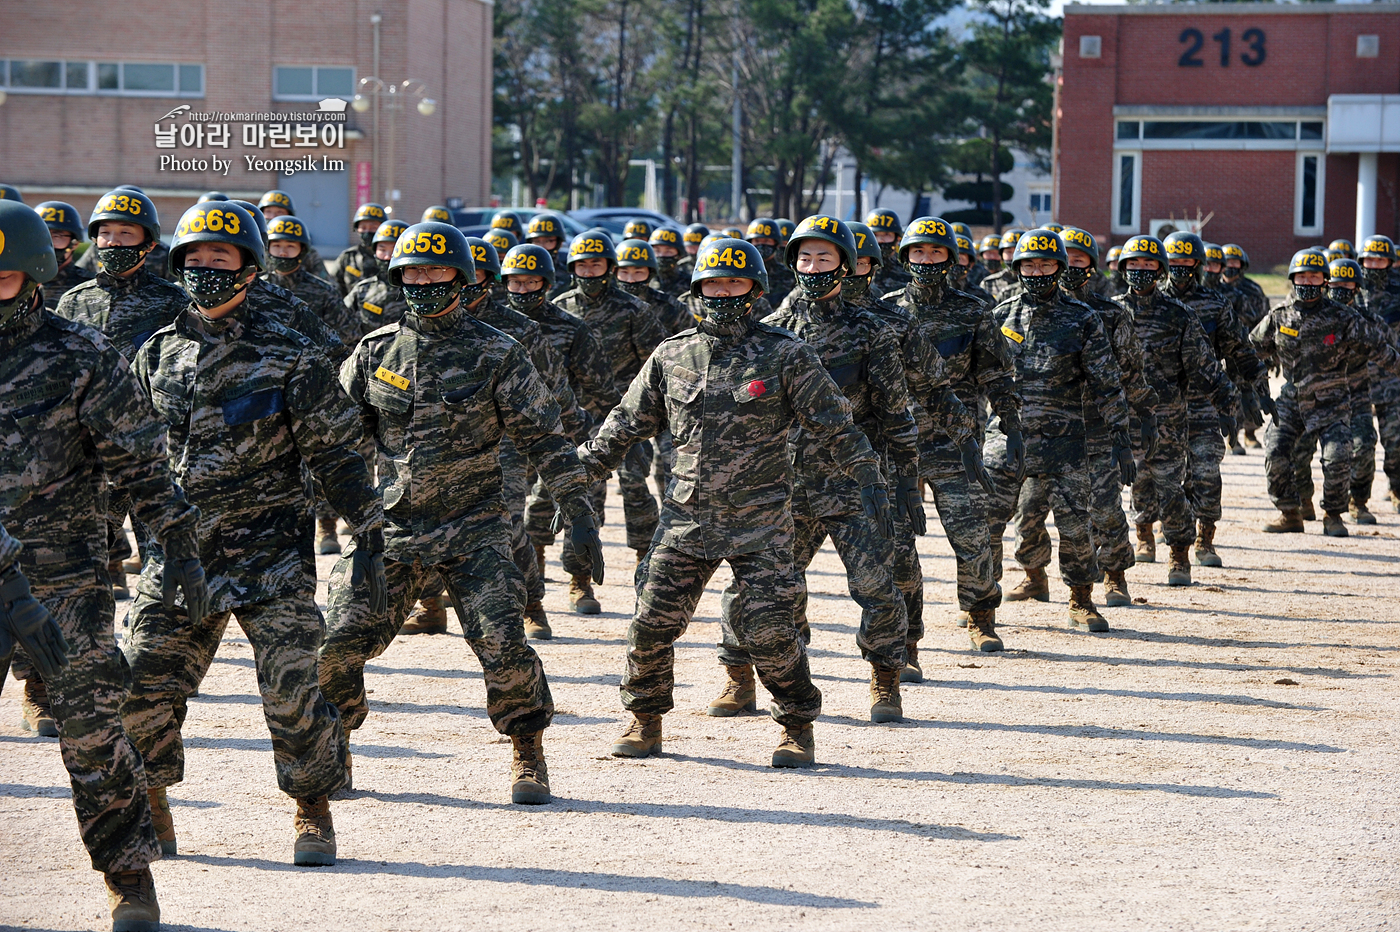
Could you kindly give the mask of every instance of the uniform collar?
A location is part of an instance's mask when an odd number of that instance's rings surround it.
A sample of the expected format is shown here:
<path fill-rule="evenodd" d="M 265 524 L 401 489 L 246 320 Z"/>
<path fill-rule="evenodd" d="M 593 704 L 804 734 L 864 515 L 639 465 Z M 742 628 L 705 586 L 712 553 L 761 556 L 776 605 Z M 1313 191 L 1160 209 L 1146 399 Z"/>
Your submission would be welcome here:
<path fill-rule="evenodd" d="M 96 278 L 100 286 L 105 290 L 116 293 L 125 294 L 133 293 L 150 280 L 150 274 L 147 267 L 143 264 L 137 271 L 130 276 L 124 277 L 113 275 L 104 268 L 99 269 Z M 150 262 L 150 258 L 148 254 L 146 261 Z"/>
<path fill-rule="evenodd" d="M 922 285 L 915 281 L 911 281 L 907 288 L 907 293 L 914 302 L 921 305 L 934 304 L 941 302 L 945 297 L 947 293 L 946 279 L 939 284 L 930 286 Z"/>
<path fill-rule="evenodd" d="M 0 330 L 0 347 L 8 348 L 16 345 L 31 336 L 43 324 L 44 310 L 42 286 L 33 294 L 33 302 L 29 309 L 16 313 Z"/>
<path fill-rule="evenodd" d="M 424 317 L 414 312 L 411 308 L 404 314 L 403 321 L 404 325 L 418 333 L 431 335 L 442 334 L 456 329 L 460 324 L 463 318 L 468 315 L 466 308 L 459 302 L 458 306 L 448 313 L 435 317 Z"/>
<path fill-rule="evenodd" d="M 752 310 L 735 321 L 726 323 L 722 323 L 708 316 L 698 323 L 698 329 L 704 334 L 721 340 L 740 337 L 747 333 L 754 325 Z"/>
<path fill-rule="evenodd" d="M 203 314 L 192 301 L 186 308 L 184 315 L 180 318 L 181 324 L 190 334 L 197 335 L 210 342 L 221 344 L 233 342 L 241 338 L 248 326 L 249 312 L 249 298 L 245 293 L 245 299 L 228 314 L 218 319 L 212 319 Z"/>
<path fill-rule="evenodd" d="M 816 299 L 805 297 L 796 297 L 794 301 L 796 307 L 805 311 L 811 319 L 826 320 L 834 319 L 842 315 L 845 306 L 839 288 L 834 295 L 828 298 Z"/>

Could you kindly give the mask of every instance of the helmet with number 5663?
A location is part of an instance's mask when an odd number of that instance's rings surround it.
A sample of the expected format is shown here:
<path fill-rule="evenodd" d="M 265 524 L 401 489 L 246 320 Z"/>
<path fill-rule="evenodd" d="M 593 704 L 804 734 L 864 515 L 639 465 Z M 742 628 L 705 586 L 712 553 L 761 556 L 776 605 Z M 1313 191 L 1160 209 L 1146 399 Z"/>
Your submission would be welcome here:
<path fill-rule="evenodd" d="M 246 254 L 245 264 L 255 265 L 260 272 L 266 268 L 264 246 L 259 226 L 246 208 L 228 201 L 204 201 L 190 207 L 181 217 L 170 246 L 170 268 L 181 271 L 185 267 L 184 256 L 189 247 L 199 243 L 223 243 L 236 246 Z"/>
<path fill-rule="evenodd" d="M 444 266 L 458 270 L 466 283 L 471 284 L 476 281 L 476 267 L 468 240 L 456 226 L 438 222 L 422 222 L 409 226 L 397 239 L 389 267 L 391 283 L 402 288 L 402 269 L 412 266 Z"/>
<path fill-rule="evenodd" d="M 721 278 L 741 278 L 755 282 L 759 290 L 757 297 L 768 290 L 768 278 L 765 265 L 759 251 L 751 244 L 738 238 L 720 238 L 702 245 L 696 256 L 690 291 L 693 295 L 701 295 L 701 282 L 708 279 Z"/>

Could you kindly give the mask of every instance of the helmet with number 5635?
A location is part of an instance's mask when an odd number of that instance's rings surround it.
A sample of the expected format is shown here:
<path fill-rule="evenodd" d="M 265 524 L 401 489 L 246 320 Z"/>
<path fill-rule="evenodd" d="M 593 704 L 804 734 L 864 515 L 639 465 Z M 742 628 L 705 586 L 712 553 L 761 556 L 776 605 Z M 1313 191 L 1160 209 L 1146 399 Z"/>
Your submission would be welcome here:
<path fill-rule="evenodd" d="M 756 283 L 760 295 L 768 290 L 768 278 L 765 265 L 759 251 L 751 244 L 738 238 L 721 238 L 702 245 L 696 256 L 690 291 L 693 295 L 701 295 L 701 282 L 708 279 L 721 278 L 736 278 L 747 279 Z"/>
<path fill-rule="evenodd" d="M 192 206 L 181 217 L 170 246 L 170 268 L 181 271 L 185 266 L 184 258 L 187 250 L 196 243 L 223 243 L 235 246 L 245 253 L 245 264 L 255 265 L 260 272 L 266 268 L 264 246 L 259 226 L 246 208 L 228 201 L 205 201 Z"/>
<path fill-rule="evenodd" d="M 471 284 L 476 281 L 476 267 L 468 240 L 456 226 L 438 222 L 422 222 L 409 226 L 397 239 L 389 267 L 391 283 L 402 288 L 402 269 L 412 266 L 444 266 L 458 270 L 466 283 Z"/>

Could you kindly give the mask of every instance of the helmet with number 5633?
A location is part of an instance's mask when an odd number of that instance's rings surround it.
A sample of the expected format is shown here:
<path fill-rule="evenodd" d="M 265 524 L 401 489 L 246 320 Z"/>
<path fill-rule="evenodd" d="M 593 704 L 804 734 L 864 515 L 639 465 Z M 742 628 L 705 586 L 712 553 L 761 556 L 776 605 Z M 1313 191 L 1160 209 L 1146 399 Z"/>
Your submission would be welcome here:
<path fill-rule="evenodd" d="M 694 295 L 701 295 L 701 282 L 708 279 L 721 278 L 736 278 L 747 279 L 756 283 L 760 292 L 755 299 L 768 289 L 768 277 L 762 257 L 752 244 L 738 238 L 722 238 L 703 244 L 696 256 L 690 291 Z"/>
<path fill-rule="evenodd" d="M 901 262 L 907 262 L 907 255 L 911 246 L 918 244 L 927 244 L 946 247 L 950 259 L 955 259 L 958 249 L 956 237 L 951 224 L 941 218 L 924 216 L 913 220 L 905 230 L 898 247 L 898 257 Z"/>
<path fill-rule="evenodd" d="M 439 222 L 422 222 L 409 226 L 397 239 L 389 267 L 391 283 L 402 288 L 402 269 L 412 266 L 444 266 L 458 270 L 466 283 L 473 284 L 476 278 L 476 267 L 468 240 L 457 227 Z"/>
<path fill-rule="evenodd" d="M 245 264 L 255 265 L 260 272 L 266 268 L 264 246 L 259 226 L 245 208 L 228 201 L 205 201 L 192 206 L 181 217 L 170 246 L 170 268 L 181 271 L 185 266 L 184 258 L 187 250 L 196 243 L 223 243 L 236 246 L 246 254 Z"/>

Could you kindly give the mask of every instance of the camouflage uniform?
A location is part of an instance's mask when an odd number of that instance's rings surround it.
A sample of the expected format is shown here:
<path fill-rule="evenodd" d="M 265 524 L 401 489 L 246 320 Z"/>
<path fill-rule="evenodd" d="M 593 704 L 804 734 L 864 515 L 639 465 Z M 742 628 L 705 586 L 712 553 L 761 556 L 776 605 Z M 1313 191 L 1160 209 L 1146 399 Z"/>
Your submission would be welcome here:
<path fill-rule="evenodd" d="M 654 544 L 636 571 L 637 610 L 628 632 L 628 661 L 621 689 L 624 706 L 633 713 L 662 714 L 673 708 L 674 642 L 684 633 L 704 588 L 721 561 L 728 561 L 744 598 L 744 610 L 735 620 L 740 645 L 748 652 L 762 683 L 773 696 L 772 717 L 784 725 L 810 724 L 821 711 L 821 694 L 811 681 L 806 651 L 793 619 L 798 584 L 792 559 L 793 525 L 788 441 L 790 427 L 799 424 L 828 449 L 835 470 L 854 474 L 860 487 L 881 483 L 876 455 L 851 420 L 850 406 L 826 372 L 815 352 L 787 331 L 753 320 L 751 312 L 733 323 L 709 320 L 662 343 L 647 361 L 597 435 L 580 449 L 580 458 L 593 476 L 606 474 L 636 444 L 668 425 L 676 437 L 677 458 Z"/>
<path fill-rule="evenodd" d="M 539 658 L 526 642 L 522 616 L 526 593 L 511 552 L 509 511 L 503 497 L 499 445 L 505 435 L 541 469 L 570 520 L 589 513 L 586 476 L 560 426 L 558 406 L 520 344 L 460 308 L 430 319 L 409 312 L 401 321 L 366 336 L 342 368 L 340 382 L 363 415 L 365 434 L 374 438 L 387 474 L 383 481 L 389 612 L 373 617 L 363 596 L 349 588 L 350 558 L 342 557 L 332 574 L 325 645 L 321 648 L 320 677 L 325 694 L 341 709 L 347 728 L 359 728 L 368 712 L 363 665 L 389 647 L 425 582 L 440 576 L 462 624 L 466 640 L 481 663 L 487 688 L 487 711 L 495 727 L 504 734 L 523 735 L 544 729 L 551 721 L 554 707 Z"/>
<path fill-rule="evenodd" d="M 345 305 L 357 322 L 359 331 L 363 335 L 401 320 L 407 311 L 407 304 L 403 297 L 401 288 L 376 276 L 358 282 L 344 299 Z"/>
<path fill-rule="evenodd" d="M 193 535 L 198 513 L 172 484 L 160 430 L 117 348 L 98 332 L 38 308 L 16 314 L 0 332 L 0 518 L 25 546 L 18 561 L 31 583 L 34 596 L 49 609 L 68 641 L 70 665 L 46 683 L 60 732 L 59 742 L 83 839 L 94 868 L 106 872 L 141 870 L 160 856 L 149 810 L 142 757 L 124 730 L 121 709 L 127 690 L 127 666 L 113 638 L 114 606 L 108 575 L 107 484 L 92 481 L 99 474 L 129 498 L 134 515 L 163 539 Z"/>
<path fill-rule="evenodd" d="M 965 280 L 966 287 L 960 290 L 968 290 L 980 287 L 983 281 L 992 273 L 982 261 L 975 261 L 969 267 Z"/>
<path fill-rule="evenodd" d="M 1015 274 L 1009 266 L 1004 266 L 1001 270 L 990 275 L 979 283 L 980 288 L 992 296 L 994 304 L 999 303 L 1013 296 L 1020 291 L 1020 284 Z"/>
<path fill-rule="evenodd" d="M 1370 387 L 1370 399 L 1374 404 L 1379 433 L 1379 441 L 1384 451 L 1384 470 L 1392 496 L 1400 493 L 1400 380 L 1377 370 L 1374 363 L 1368 363 Z M 1371 317 L 1385 324 L 1391 340 L 1395 341 L 1400 333 L 1400 287 L 1393 278 L 1388 285 L 1381 288 L 1363 287 L 1358 296 L 1358 302 Z M 1359 474 L 1353 470 L 1352 486 L 1354 493 L 1363 487 L 1368 494 L 1374 481 L 1374 441 L 1365 455 L 1368 460 L 1368 470 Z"/>
<path fill-rule="evenodd" d="M 342 251 L 331 266 L 330 272 L 331 278 L 338 288 L 343 299 L 357 284 L 374 278 L 378 272 L 377 260 L 372 248 L 357 243 Z"/>
<path fill-rule="evenodd" d="M 604 348 L 611 353 L 614 388 L 621 395 L 655 348 L 667 336 L 663 327 L 649 307 L 614 284 L 595 301 L 575 287 L 553 300 L 559 308 L 583 320 L 591 326 Z M 629 452 L 617 471 L 623 498 L 627 546 L 640 554 L 649 546 L 658 521 L 657 501 L 646 484 L 651 467 L 651 446 L 641 442 Z M 594 512 L 601 514 L 603 509 L 605 485 L 600 481 L 593 491 Z"/>
<path fill-rule="evenodd" d="M 998 305 L 993 311 L 1017 370 L 1017 386 L 1022 399 L 1019 424 L 1026 435 L 1025 482 L 1031 502 L 1043 500 L 1054 509 L 1060 541 L 1059 562 L 1063 581 L 1070 587 L 1094 585 L 1100 574 L 1090 524 L 1090 491 L 1084 411 L 1091 404 L 1102 418 L 1104 430 L 1125 442 L 1129 423 L 1120 370 L 1100 317 L 1089 307 L 1057 289 L 1043 300 L 1023 291 Z M 1005 436 L 997 419 L 988 429 L 987 460 L 996 485 L 988 512 L 995 570 L 1000 573 L 1002 537 L 1022 492 L 1015 465 L 1007 461 Z M 1034 547 L 1018 533 L 1018 558 L 1026 568 L 1041 568 L 1049 564 L 1048 537 L 1044 547 Z"/>
<path fill-rule="evenodd" d="M 55 310 L 61 298 L 70 290 L 95 278 L 95 274 L 80 266 L 74 261 L 61 266 L 53 279 L 43 284 L 44 302 L 46 309 Z"/>
<path fill-rule="evenodd" d="M 654 280 L 655 287 L 659 290 L 684 303 L 684 298 L 689 295 L 694 262 L 693 257 L 682 255 L 668 275 L 663 266 Z"/>
<path fill-rule="evenodd" d="M 796 284 L 795 274 L 784 262 L 781 246 L 773 257 L 765 263 L 769 281 L 769 288 L 764 297 L 772 306 L 776 307 L 782 304 L 785 298 L 794 292 Z"/>
<path fill-rule="evenodd" d="M 284 277 L 271 272 L 264 273 L 261 277 L 264 281 L 290 291 L 297 298 L 306 303 L 312 312 L 331 330 L 336 334 L 346 353 L 355 345 L 360 335 L 360 324 L 352 315 L 334 286 L 329 282 L 299 269 Z"/>
<path fill-rule="evenodd" d="M 169 260 L 169 249 L 164 243 L 157 241 L 149 252 L 141 269 L 154 277 L 169 281 L 174 278 L 168 266 Z M 95 277 L 103 268 L 97 256 L 98 251 L 94 243 L 80 256 L 73 263 Z"/>
<path fill-rule="evenodd" d="M 1015 386 L 1013 363 L 1005 341 L 985 307 L 971 295 L 944 287 L 927 287 L 914 284 L 884 297 L 911 312 L 916 329 L 938 350 L 959 400 L 978 420 L 978 441 L 982 440 L 981 415 L 984 403 L 989 402 L 992 410 L 1008 428 L 1019 424 L 1020 399 Z M 920 475 L 930 485 L 941 522 L 956 557 L 958 602 L 963 611 L 995 609 L 1001 602 L 1001 590 L 997 581 L 987 516 L 987 497 L 980 485 L 969 483 L 958 447 L 943 431 L 920 424 Z"/>
<path fill-rule="evenodd" d="M 132 634 L 126 648 L 135 684 L 123 714 L 144 756 L 152 786 L 167 786 L 183 779 L 184 757 L 180 733 L 189 695 L 207 670 L 214 650 L 205 648 L 194 663 L 189 656 L 234 614 L 253 646 L 279 785 L 287 794 L 300 798 L 325 796 L 344 783 L 346 744 L 337 710 L 319 692 L 316 661 L 324 624 L 314 599 L 315 563 L 304 520 L 310 504 L 303 461 L 356 536 L 380 528 L 383 510 L 356 447 L 360 425 L 356 409 L 335 384 L 333 366 L 315 342 L 270 313 L 271 292 L 250 288 L 244 301 L 219 320 L 209 320 L 192 305 L 176 322 L 158 331 L 142 348 L 133 365 L 138 378 L 165 423 L 175 477 L 201 511 L 200 551 L 211 591 L 211 615 L 193 627 L 160 602 L 162 560 L 147 560 L 131 615 Z"/>
<path fill-rule="evenodd" d="M 871 295 L 884 295 L 888 298 L 891 293 L 903 289 L 912 282 L 912 278 L 902 267 L 892 251 L 885 251 L 883 261 L 873 276 L 869 290 Z"/>
<path fill-rule="evenodd" d="M 1155 411 L 1159 440 L 1155 454 L 1148 459 L 1141 437 L 1140 424 L 1135 421 L 1131 430 L 1138 473 L 1132 488 L 1133 523 L 1147 526 L 1160 519 L 1165 540 L 1172 547 L 1189 546 L 1196 538 L 1195 518 L 1184 489 L 1187 454 L 1187 386 L 1212 399 L 1218 410 L 1228 410 L 1234 390 L 1216 358 L 1205 331 L 1191 309 L 1155 289 L 1145 296 L 1129 292 L 1112 299 L 1130 315 L 1142 350 L 1147 382 L 1160 399 Z"/>

